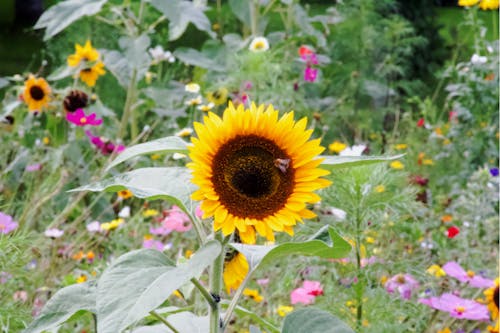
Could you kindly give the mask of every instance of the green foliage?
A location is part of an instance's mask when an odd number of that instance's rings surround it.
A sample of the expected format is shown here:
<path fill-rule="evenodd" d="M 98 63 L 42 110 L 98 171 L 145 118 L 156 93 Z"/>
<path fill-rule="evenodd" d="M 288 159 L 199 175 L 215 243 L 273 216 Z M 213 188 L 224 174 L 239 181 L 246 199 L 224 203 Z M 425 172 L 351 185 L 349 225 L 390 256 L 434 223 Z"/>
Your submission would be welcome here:
<path fill-rule="evenodd" d="M 286 317 L 283 326 L 282 333 L 301 333 L 314 332 L 337 333 L 353 333 L 354 331 L 341 321 L 339 319 L 325 311 L 312 308 L 307 309 L 302 309 L 293 312 Z"/>

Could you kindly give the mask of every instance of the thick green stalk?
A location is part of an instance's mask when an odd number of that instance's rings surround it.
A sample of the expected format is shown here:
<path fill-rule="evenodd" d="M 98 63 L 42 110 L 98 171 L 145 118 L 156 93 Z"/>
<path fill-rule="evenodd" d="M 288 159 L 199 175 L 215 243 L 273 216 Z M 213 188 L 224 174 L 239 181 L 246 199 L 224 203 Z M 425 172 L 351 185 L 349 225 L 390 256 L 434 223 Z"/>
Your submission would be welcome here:
<path fill-rule="evenodd" d="M 133 115 L 133 110 L 132 106 L 134 102 L 136 91 L 136 85 L 137 71 L 134 67 L 127 91 L 126 101 L 125 103 L 124 110 L 121 121 L 119 133 L 119 138 L 123 139 L 126 134 L 127 126 L 131 118 L 132 124 L 132 129 L 134 129 L 135 117 Z M 132 133 L 132 140 L 134 137 L 134 133 Z M 135 127 L 137 127 L 136 123 Z"/>
<path fill-rule="evenodd" d="M 251 32 L 253 37 L 259 36 L 258 31 L 259 10 L 259 2 L 254 0 L 250 0 L 249 2 L 250 10 L 251 27 Z"/>
<path fill-rule="evenodd" d="M 225 253 L 225 244 L 220 233 L 215 233 L 215 239 L 219 241 L 222 246 L 222 250 L 219 256 L 215 260 L 212 264 L 211 268 L 210 277 L 210 291 L 212 295 L 219 298 L 222 290 L 222 285 L 223 269 Z M 220 305 L 218 301 L 211 304 L 210 311 L 210 333 L 217 333 L 221 332 Z"/>
<path fill-rule="evenodd" d="M 149 313 L 154 317 L 160 321 L 166 326 L 173 332 L 176 333 L 180 333 L 176 328 L 160 315 L 155 311 L 154 310 Z"/>
<path fill-rule="evenodd" d="M 355 223 L 356 225 L 356 238 L 355 243 L 356 256 L 357 282 L 358 284 L 362 283 L 361 273 L 361 226 L 362 222 L 361 213 L 361 203 L 362 197 L 361 190 L 358 185 L 357 190 L 357 200 L 356 219 Z M 363 313 L 363 286 L 360 287 L 361 292 L 356 292 L 357 296 L 357 305 L 356 324 L 358 333 L 362 329 Z"/>

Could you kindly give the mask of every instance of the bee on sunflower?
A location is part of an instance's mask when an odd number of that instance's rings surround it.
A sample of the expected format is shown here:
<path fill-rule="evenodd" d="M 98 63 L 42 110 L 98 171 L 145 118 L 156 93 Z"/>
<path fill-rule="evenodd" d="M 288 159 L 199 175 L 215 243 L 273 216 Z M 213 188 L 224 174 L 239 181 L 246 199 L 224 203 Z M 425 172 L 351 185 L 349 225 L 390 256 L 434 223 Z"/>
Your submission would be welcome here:
<path fill-rule="evenodd" d="M 79 44 L 75 44 L 75 53 L 67 57 L 68 66 L 73 67 L 79 67 L 81 68 L 78 73 L 80 79 L 86 84 L 90 87 L 94 87 L 99 76 L 105 75 L 104 64 L 99 59 L 100 55 L 98 51 L 94 48 L 93 48 L 91 43 L 88 39 L 83 47 Z"/>
<path fill-rule="evenodd" d="M 228 98 L 228 90 L 225 88 L 220 88 L 212 92 L 208 92 L 206 95 L 207 100 L 215 105 L 220 105 L 225 104 Z"/>
<path fill-rule="evenodd" d="M 31 74 L 24 83 L 23 99 L 28 106 L 29 112 L 38 112 L 42 110 L 42 108 L 47 107 L 50 101 L 51 88 L 45 79 L 41 78 L 36 78 Z"/>

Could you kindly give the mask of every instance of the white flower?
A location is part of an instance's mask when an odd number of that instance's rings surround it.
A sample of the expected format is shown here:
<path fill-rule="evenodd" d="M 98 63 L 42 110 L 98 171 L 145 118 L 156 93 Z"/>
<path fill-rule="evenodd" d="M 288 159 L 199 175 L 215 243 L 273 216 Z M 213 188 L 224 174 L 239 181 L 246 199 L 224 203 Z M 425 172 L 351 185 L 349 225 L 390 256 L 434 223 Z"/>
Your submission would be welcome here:
<path fill-rule="evenodd" d="M 479 65 L 483 64 L 487 62 L 487 57 L 483 56 L 480 56 L 476 54 L 473 54 L 470 61 L 473 65 Z"/>
<path fill-rule="evenodd" d="M 186 85 L 185 86 L 185 91 L 187 92 L 194 93 L 198 93 L 200 90 L 200 86 L 196 83 L 190 83 Z"/>
<path fill-rule="evenodd" d="M 338 208 L 332 207 L 329 208 L 330 212 L 335 219 L 339 221 L 341 221 L 345 220 L 347 213 L 343 210 Z"/>
<path fill-rule="evenodd" d="M 210 103 L 202 105 L 199 105 L 197 108 L 202 111 L 207 112 L 209 111 L 215 106 L 213 102 L 210 102 Z"/>
<path fill-rule="evenodd" d="M 157 63 L 166 60 L 171 63 L 175 62 L 175 58 L 170 51 L 164 51 L 163 47 L 159 45 L 158 44 L 155 48 L 151 48 L 148 50 L 153 59 L 153 62 Z"/>
<path fill-rule="evenodd" d="M 269 44 L 268 40 L 264 37 L 255 37 L 252 41 L 249 46 L 249 50 L 253 52 L 263 52 L 268 50 L 269 48 Z"/>
<path fill-rule="evenodd" d="M 126 206 L 122 208 L 118 214 L 119 217 L 122 218 L 126 218 L 130 217 L 130 211 L 131 213 L 130 206 Z"/>
<path fill-rule="evenodd" d="M 187 158 L 187 155 L 180 153 L 174 153 L 172 157 L 174 160 L 178 160 L 182 159 Z"/>
<path fill-rule="evenodd" d="M 366 145 L 353 145 L 352 147 L 348 147 L 343 150 L 339 153 L 339 156 L 361 156 L 363 152 L 366 148 Z"/>
<path fill-rule="evenodd" d="M 200 96 L 195 97 L 197 98 L 190 99 L 185 102 L 185 105 L 189 106 L 200 105 L 202 102 L 202 97 Z"/>
<path fill-rule="evenodd" d="M 174 135 L 180 137 L 185 137 L 189 136 L 193 133 L 193 129 L 191 128 L 185 128 L 181 130 Z"/>
<path fill-rule="evenodd" d="M 64 233 L 64 231 L 56 228 L 49 228 L 51 229 L 47 229 L 44 233 L 45 236 L 48 237 L 53 238 L 57 238 L 61 237 Z"/>
<path fill-rule="evenodd" d="M 97 232 L 101 231 L 101 227 L 99 222 L 98 221 L 94 221 L 86 225 L 86 228 L 88 232 Z"/>

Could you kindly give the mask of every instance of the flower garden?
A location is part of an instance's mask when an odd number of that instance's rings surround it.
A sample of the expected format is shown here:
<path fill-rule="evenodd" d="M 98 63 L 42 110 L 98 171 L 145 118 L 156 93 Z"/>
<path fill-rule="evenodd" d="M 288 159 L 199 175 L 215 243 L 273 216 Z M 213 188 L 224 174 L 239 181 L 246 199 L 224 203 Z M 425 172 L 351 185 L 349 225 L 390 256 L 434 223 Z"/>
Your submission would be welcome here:
<path fill-rule="evenodd" d="M 20 70 L 0 64 L 0 171 L 0 332 L 205 333 L 331 333 L 377 332 L 466 333 L 499 332 L 499 61 L 498 0 L 460 0 L 440 8 L 437 1 L 358 0 L 302 2 L 294 0 L 236 0 L 220 1 L 152 0 L 53 0 L 23 32 L 44 41 L 29 61 L 19 55 Z"/>

